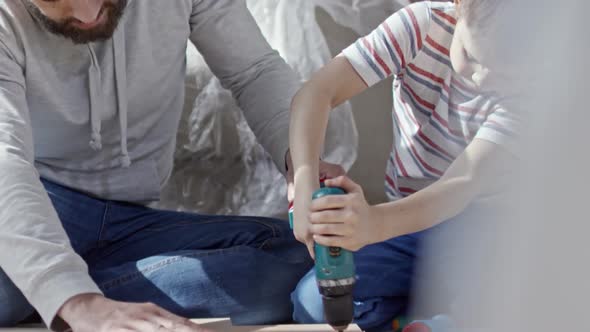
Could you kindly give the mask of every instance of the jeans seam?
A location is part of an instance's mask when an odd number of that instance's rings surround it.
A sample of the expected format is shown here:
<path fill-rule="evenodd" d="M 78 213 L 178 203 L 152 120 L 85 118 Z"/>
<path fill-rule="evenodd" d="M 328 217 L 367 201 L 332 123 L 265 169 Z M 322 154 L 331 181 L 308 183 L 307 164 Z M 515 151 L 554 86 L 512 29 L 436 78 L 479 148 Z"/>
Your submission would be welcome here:
<path fill-rule="evenodd" d="M 107 218 L 110 208 L 110 202 L 106 202 L 100 228 L 98 236 L 97 242 L 99 242 L 102 240 L 103 236 L 103 234 Z"/>
<path fill-rule="evenodd" d="M 235 251 L 239 249 L 239 246 L 225 249 L 213 250 L 205 252 L 194 253 L 171 257 L 155 263 L 149 265 L 132 273 L 128 273 L 124 275 L 100 284 L 100 288 L 104 291 L 106 291 L 112 288 L 145 276 L 145 274 L 157 271 L 173 264 L 177 263 L 186 258 L 190 258 L 207 256 L 215 254 L 220 252 Z"/>
<path fill-rule="evenodd" d="M 244 218 L 235 218 L 233 219 L 225 220 L 225 219 L 206 221 L 199 222 L 199 224 L 207 224 L 227 222 L 252 222 L 266 227 L 271 230 L 272 236 L 276 238 L 278 235 L 282 235 L 278 229 L 272 225 L 257 220 L 253 220 Z M 152 232 L 158 232 L 169 227 L 174 227 L 181 226 L 189 225 L 193 223 L 193 221 L 187 220 L 181 220 L 176 222 L 170 223 L 167 225 L 168 227 L 149 228 L 149 227 L 145 229 L 145 231 Z"/>

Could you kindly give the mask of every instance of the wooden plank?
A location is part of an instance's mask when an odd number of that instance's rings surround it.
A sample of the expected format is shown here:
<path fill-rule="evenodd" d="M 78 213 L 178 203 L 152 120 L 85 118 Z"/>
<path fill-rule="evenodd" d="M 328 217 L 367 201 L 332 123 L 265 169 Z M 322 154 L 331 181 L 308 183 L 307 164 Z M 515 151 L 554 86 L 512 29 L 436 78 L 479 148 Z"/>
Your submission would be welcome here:
<path fill-rule="evenodd" d="M 232 326 L 229 319 L 197 319 L 193 321 L 215 332 L 332 332 L 334 331 L 329 325 L 285 325 L 263 326 Z M 32 327 L 24 327 L 22 328 L 0 329 L 0 332 L 48 332 L 48 330 L 44 328 Z M 361 332 L 357 325 L 351 325 L 345 332 Z"/>
<path fill-rule="evenodd" d="M 228 332 L 333 332 L 334 330 L 328 325 L 286 325 L 264 326 L 232 326 L 229 319 L 200 319 L 193 321 L 203 326 L 214 331 L 223 332 L 227 331 Z M 355 325 L 351 325 L 345 332 L 361 332 L 360 328 Z"/>

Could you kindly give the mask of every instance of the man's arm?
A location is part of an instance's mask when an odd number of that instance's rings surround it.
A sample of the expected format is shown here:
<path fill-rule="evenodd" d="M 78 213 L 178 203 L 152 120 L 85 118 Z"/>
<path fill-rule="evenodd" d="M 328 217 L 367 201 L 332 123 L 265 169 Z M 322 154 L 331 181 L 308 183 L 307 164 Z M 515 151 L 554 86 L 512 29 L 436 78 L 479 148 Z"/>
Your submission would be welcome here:
<path fill-rule="evenodd" d="M 34 166 L 33 136 L 25 94 L 25 81 L 18 55 L 14 55 L 4 43 L 11 39 L 0 37 L 0 266 L 42 316 L 45 323 L 53 329 L 60 331 L 70 327 L 76 332 L 98 332 L 121 330 L 132 332 L 156 330 L 166 332 L 204 332 L 209 331 L 183 318 L 175 315 L 152 304 L 136 304 L 119 302 L 106 299 L 89 275 L 86 263 L 73 250 L 56 212 Z"/>
<path fill-rule="evenodd" d="M 223 86 L 231 90 L 239 105 L 243 110 L 248 123 L 261 144 L 270 154 L 280 171 L 285 172 L 285 155 L 288 149 L 289 111 L 290 102 L 300 85 L 294 73 L 277 52 L 273 50 L 265 39 L 243 0 L 193 0 L 193 10 L 190 21 L 192 30 L 190 38 L 202 54 L 213 72 L 220 80 Z"/>
<path fill-rule="evenodd" d="M 25 81 L 22 67 L 19 63 L 18 55 L 13 54 L 5 44 L 7 38 L 0 45 L 0 266 L 38 311 L 48 325 L 52 323 L 59 309 L 69 298 L 82 293 L 101 293 L 88 274 L 86 263 L 72 250 L 67 236 L 34 167 L 33 135 L 30 123 L 25 93 Z"/>

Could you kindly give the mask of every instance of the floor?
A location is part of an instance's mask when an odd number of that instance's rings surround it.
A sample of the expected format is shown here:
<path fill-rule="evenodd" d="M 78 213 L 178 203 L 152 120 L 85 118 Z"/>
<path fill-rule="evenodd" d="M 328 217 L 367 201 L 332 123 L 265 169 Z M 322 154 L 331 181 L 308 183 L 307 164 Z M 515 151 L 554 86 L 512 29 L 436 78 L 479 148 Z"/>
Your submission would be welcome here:
<path fill-rule="evenodd" d="M 223 332 L 330 332 L 334 330 L 326 325 L 287 325 L 265 326 L 245 326 L 235 327 L 231 325 L 229 319 L 200 319 L 195 321 L 197 323 L 214 331 Z M 43 328 L 15 328 L 11 329 L 0 329 L 0 332 L 48 332 L 48 330 Z M 355 324 L 345 331 L 350 332 L 359 332 L 361 331 Z"/>

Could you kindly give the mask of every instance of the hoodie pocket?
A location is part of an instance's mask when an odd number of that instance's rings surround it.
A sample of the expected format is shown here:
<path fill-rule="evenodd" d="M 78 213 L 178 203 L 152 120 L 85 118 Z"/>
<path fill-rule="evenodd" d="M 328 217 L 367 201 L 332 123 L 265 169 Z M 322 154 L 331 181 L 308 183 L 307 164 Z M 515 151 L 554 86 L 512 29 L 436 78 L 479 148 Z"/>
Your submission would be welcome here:
<path fill-rule="evenodd" d="M 119 201 L 138 203 L 148 203 L 160 200 L 161 185 L 160 185 L 161 179 L 157 167 L 156 161 L 150 158 L 142 160 L 134 160 L 130 167 L 126 168 L 121 167 L 110 171 L 110 188 L 109 199 Z"/>

